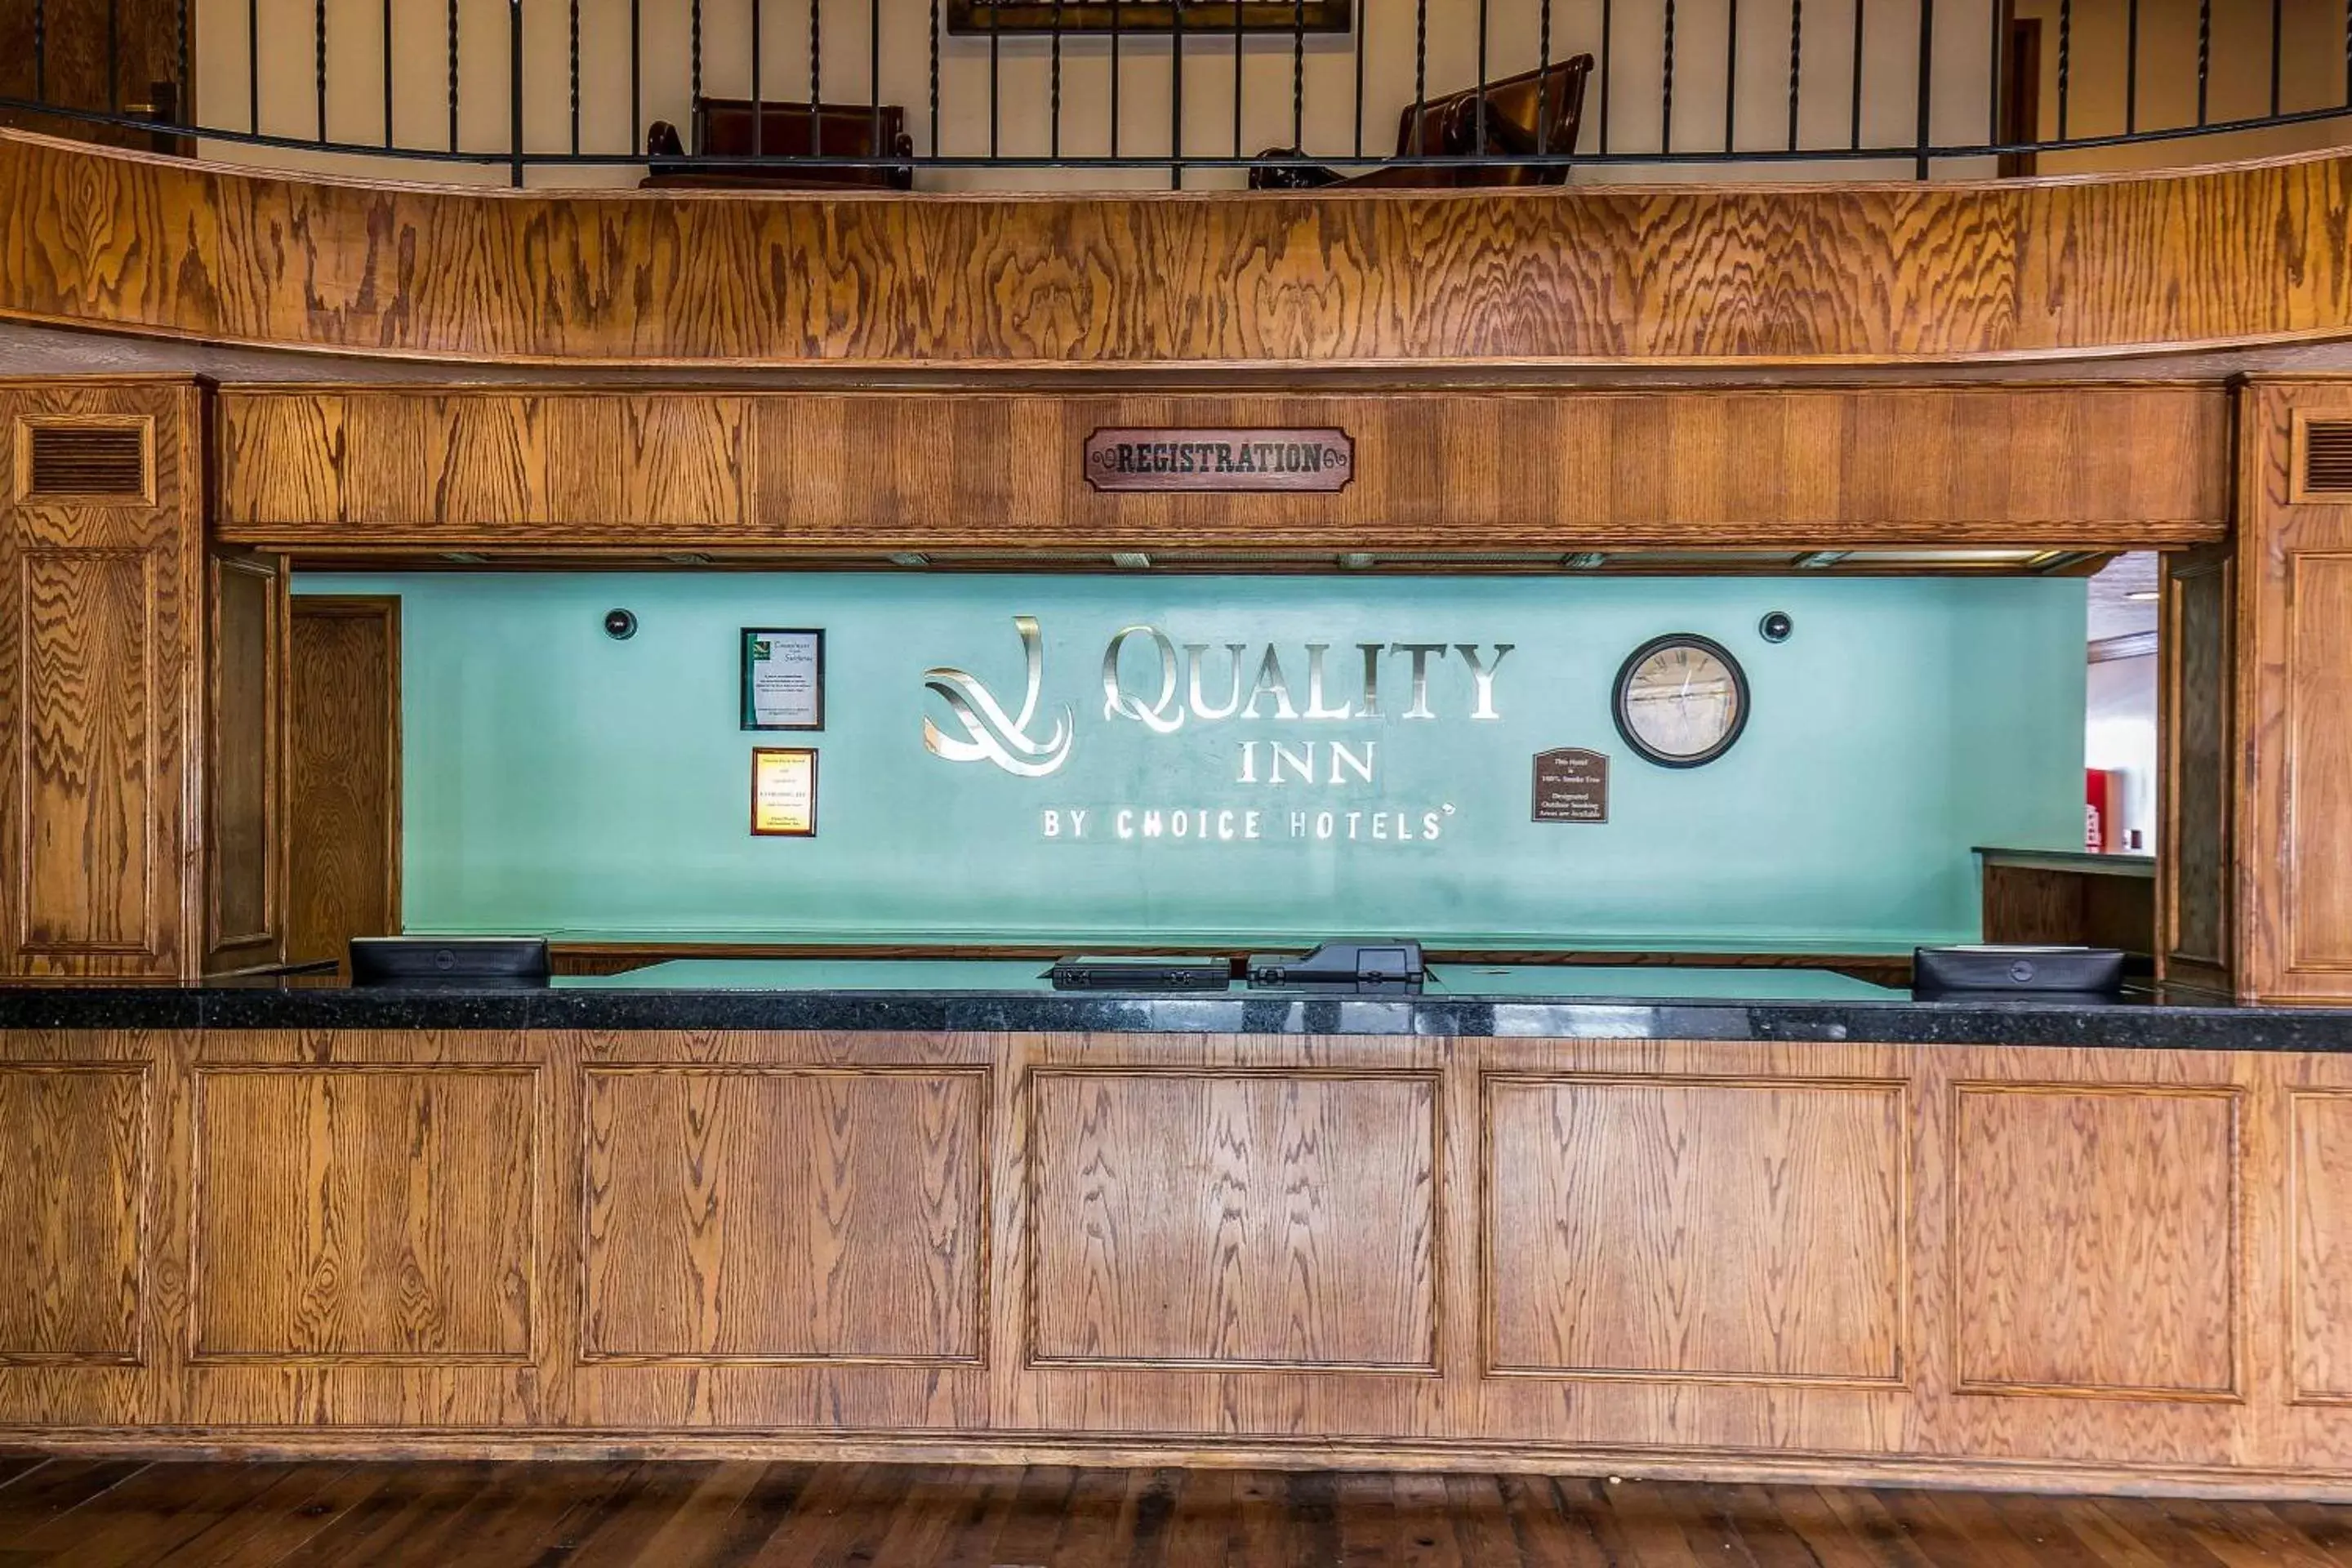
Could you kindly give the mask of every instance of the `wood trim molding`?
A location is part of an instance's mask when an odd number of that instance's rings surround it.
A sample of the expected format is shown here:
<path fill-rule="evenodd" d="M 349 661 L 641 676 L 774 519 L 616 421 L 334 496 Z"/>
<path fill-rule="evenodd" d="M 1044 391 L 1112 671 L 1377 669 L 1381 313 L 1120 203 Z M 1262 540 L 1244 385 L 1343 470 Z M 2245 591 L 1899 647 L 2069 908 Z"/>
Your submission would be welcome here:
<path fill-rule="evenodd" d="M 2346 205 L 2352 158 L 2328 153 L 2151 174 L 1972 183 L 1569 188 L 1520 191 L 1043 196 L 485 191 L 257 173 L 0 132 L 0 208 L 13 215 L 9 265 L 0 271 L 0 317 L 129 332 L 354 354 L 514 363 L 777 366 L 1397 366 L 1609 363 L 1958 363 L 2209 348 L 2352 336 L 2352 275 L 2328 216 Z"/>
<path fill-rule="evenodd" d="M 871 392 L 862 393 L 242 387 L 218 393 L 221 478 L 216 531 L 221 540 L 304 553 L 637 552 L 817 560 L 925 552 L 957 565 L 991 553 L 1034 567 L 1044 553 L 1146 550 L 1163 566 L 1208 558 L 1232 566 L 1344 550 L 1431 554 L 1522 552 L 1547 568 L 1567 549 L 1715 547 L 1758 549 L 1991 546 L 2088 549 L 2182 546 L 2222 538 L 2229 514 L 2230 391 L 2219 384 L 1943 385 L 1265 395 Z M 1088 432 L 1104 426 L 1255 427 L 1304 423 L 1348 430 L 1360 471 L 1340 493 L 1112 493 L 1086 484 L 1079 458 Z"/>

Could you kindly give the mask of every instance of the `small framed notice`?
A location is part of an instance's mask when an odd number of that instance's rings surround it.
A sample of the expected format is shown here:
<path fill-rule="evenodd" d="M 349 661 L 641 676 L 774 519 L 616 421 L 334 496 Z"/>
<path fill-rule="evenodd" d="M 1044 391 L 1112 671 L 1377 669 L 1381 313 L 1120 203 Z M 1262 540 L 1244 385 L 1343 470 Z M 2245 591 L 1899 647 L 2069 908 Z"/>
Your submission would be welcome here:
<path fill-rule="evenodd" d="M 807 748 L 756 748 L 753 752 L 751 832 L 754 836 L 815 837 L 816 831 L 818 752 Z"/>
<path fill-rule="evenodd" d="M 824 727 L 824 633 L 818 629 L 744 628 L 741 633 L 740 728 L 747 731 L 821 731 Z"/>
<path fill-rule="evenodd" d="M 1604 753 L 1584 748 L 1561 748 L 1537 753 L 1534 759 L 1532 820 L 1538 822 L 1606 823 L 1609 806 L 1609 757 Z"/>

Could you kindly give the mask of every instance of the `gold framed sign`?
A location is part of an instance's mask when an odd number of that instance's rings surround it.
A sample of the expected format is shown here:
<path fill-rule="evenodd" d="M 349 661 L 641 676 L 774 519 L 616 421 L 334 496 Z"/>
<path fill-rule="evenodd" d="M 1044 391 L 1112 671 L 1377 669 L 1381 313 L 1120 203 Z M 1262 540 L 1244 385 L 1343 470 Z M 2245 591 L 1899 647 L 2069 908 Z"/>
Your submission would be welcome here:
<path fill-rule="evenodd" d="M 811 748 L 761 748 L 752 752 L 751 834 L 765 837 L 814 837 L 816 833 L 818 752 Z"/>
<path fill-rule="evenodd" d="M 1118 30 L 1143 35 L 1173 33 L 1180 11 L 1184 31 L 1209 35 L 1259 32 L 1327 34 L 1347 34 L 1352 27 L 1352 0 L 1063 0 L 1057 5 L 1051 0 L 949 0 L 948 31 L 959 35 L 1020 34 L 1106 34 Z"/>

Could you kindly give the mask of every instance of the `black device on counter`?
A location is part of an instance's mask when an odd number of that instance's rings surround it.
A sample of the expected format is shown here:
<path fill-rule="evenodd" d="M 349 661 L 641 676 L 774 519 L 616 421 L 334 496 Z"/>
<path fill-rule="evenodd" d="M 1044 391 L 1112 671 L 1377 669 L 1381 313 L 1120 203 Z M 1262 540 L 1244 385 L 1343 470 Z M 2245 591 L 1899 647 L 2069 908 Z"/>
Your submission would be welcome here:
<path fill-rule="evenodd" d="M 545 938 L 361 937 L 350 941 L 351 971 L 354 985 L 453 985 L 513 987 L 547 985 L 551 973 L 549 945 Z"/>
<path fill-rule="evenodd" d="M 2053 993 L 2112 996 L 2122 990 L 2125 954 L 2119 950 L 2074 946 L 1966 945 L 1919 948 L 1915 951 L 1913 986 L 1916 994 L 1927 995 L 2000 993 L 2041 995 Z"/>
<path fill-rule="evenodd" d="M 1224 957 L 1149 955 L 1076 955 L 1057 960 L 1046 973 L 1055 990 L 1175 992 L 1224 991 L 1230 986 L 1231 963 Z"/>
<path fill-rule="evenodd" d="M 1321 943 L 1307 955 L 1254 954 L 1247 963 L 1247 975 L 1251 984 L 1265 986 L 1378 986 L 1394 988 L 1419 987 L 1426 978 L 1421 944 L 1414 940 L 1391 939 L 1373 942 L 1337 941 Z"/>

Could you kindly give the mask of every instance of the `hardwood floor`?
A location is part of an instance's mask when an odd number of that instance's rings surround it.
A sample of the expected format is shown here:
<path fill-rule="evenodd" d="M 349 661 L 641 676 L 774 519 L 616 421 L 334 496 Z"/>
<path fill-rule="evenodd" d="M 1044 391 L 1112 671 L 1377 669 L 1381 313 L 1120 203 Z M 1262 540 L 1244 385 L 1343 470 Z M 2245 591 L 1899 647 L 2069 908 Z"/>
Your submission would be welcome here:
<path fill-rule="evenodd" d="M 2352 1507 L 1793 1487 L 1727 1486 L 1472 1475 L 948 1468 L 732 1462 L 165 1463 L 0 1455 L 0 1568 L 428 1563 L 439 1568 L 871 1564 L 877 1568 L 1307 1568 L 1332 1563 L 1433 1568 L 1690 1568 L 1719 1563 L 1747 1568 L 2242 1568 L 2352 1563 Z"/>

